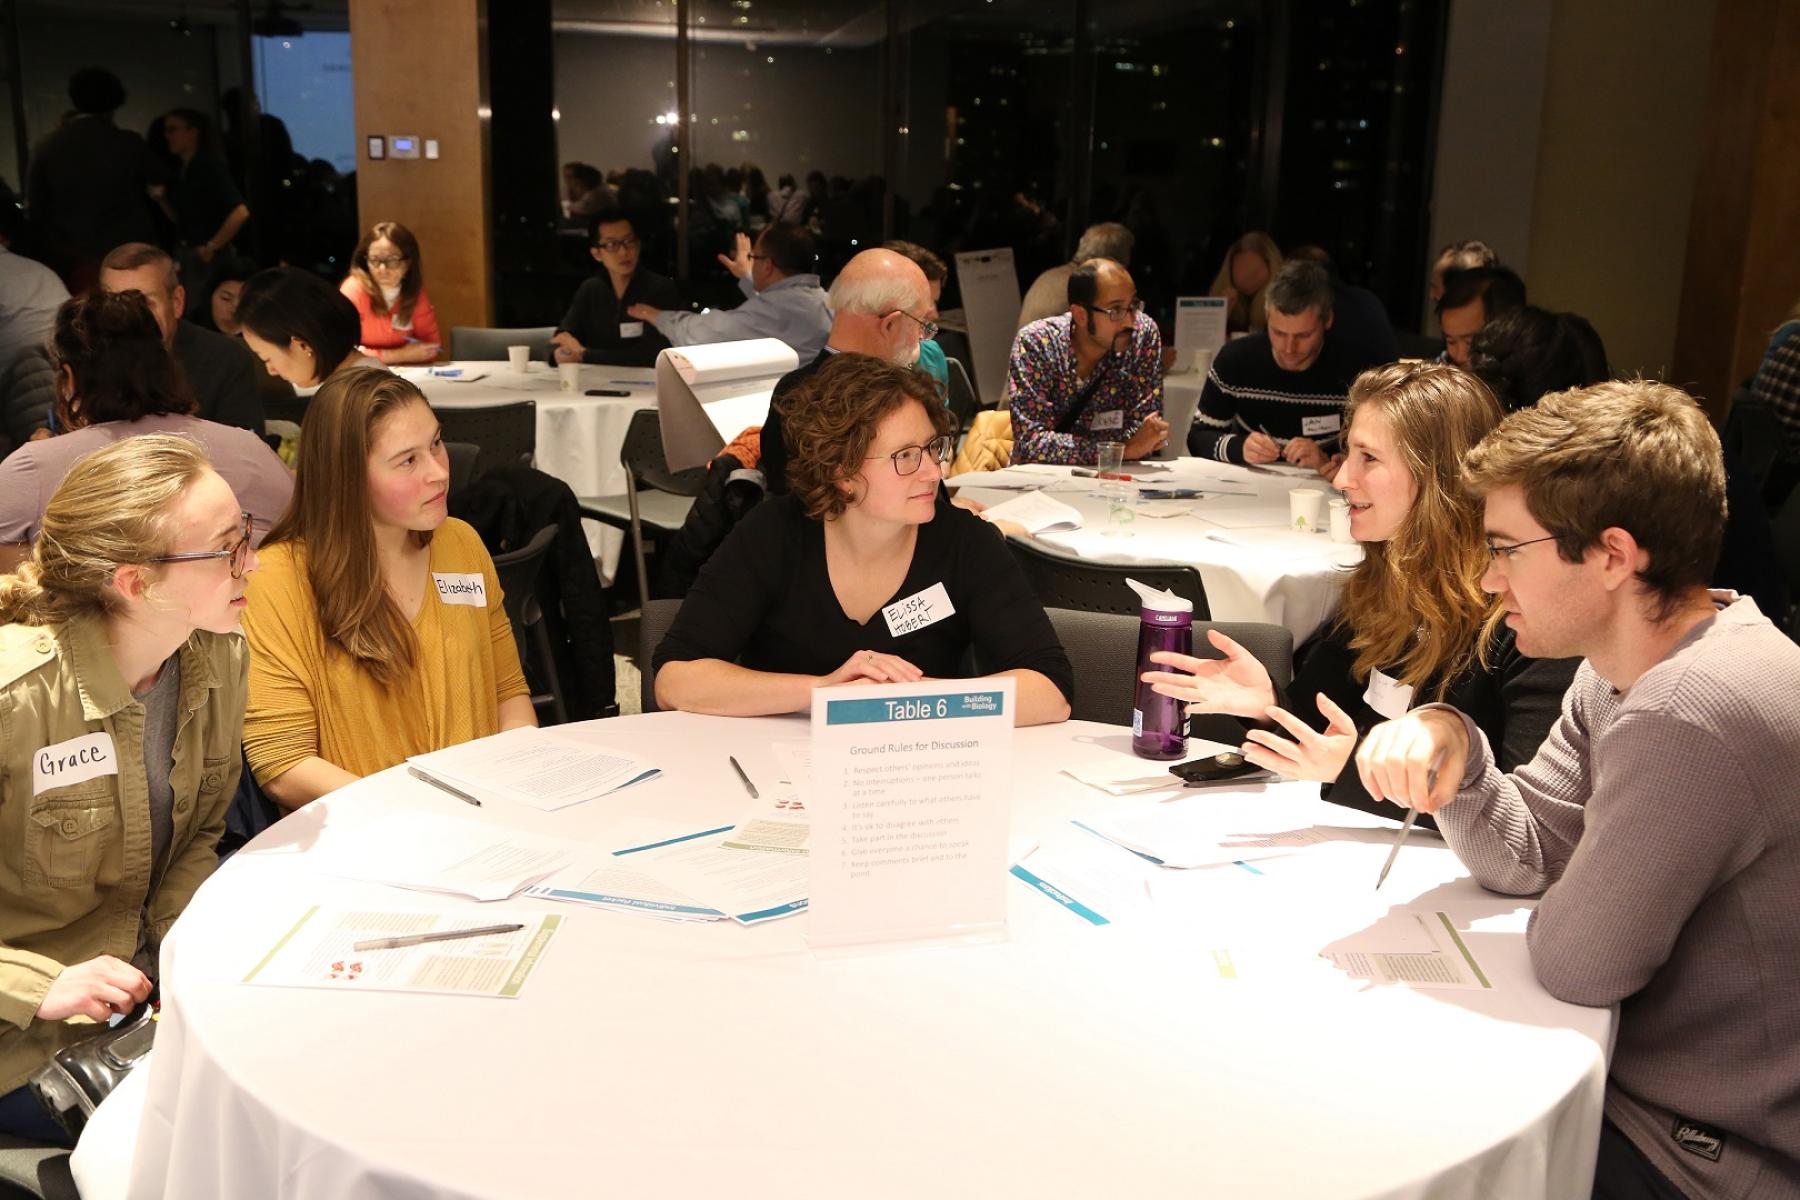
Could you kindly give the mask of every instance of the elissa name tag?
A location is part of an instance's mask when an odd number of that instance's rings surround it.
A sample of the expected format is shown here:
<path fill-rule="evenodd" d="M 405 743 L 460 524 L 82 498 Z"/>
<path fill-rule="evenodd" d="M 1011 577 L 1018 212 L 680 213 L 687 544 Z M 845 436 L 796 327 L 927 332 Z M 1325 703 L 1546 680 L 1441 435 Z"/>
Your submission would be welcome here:
<path fill-rule="evenodd" d="M 119 774 L 112 737 L 105 731 L 82 736 L 42 748 L 33 755 L 33 798 L 48 790 L 75 785 L 99 777 Z"/>
<path fill-rule="evenodd" d="M 433 579 L 441 601 L 446 604 L 460 605 L 483 608 L 488 607 L 485 589 L 485 577 L 480 573 L 434 573 Z"/>
<path fill-rule="evenodd" d="M 926 627 L 953 615 L 955 610 L 943 584 L 939 582 L 911 596 L 884 607 L 882 613 L 891 636 L 897 638 Z"/>

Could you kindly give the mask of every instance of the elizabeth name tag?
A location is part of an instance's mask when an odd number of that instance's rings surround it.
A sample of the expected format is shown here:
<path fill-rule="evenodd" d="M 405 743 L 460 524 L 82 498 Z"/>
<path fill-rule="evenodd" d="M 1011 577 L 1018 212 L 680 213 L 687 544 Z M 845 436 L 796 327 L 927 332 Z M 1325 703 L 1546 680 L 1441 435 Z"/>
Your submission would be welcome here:
<path fill-rule="evenodd" d="M 881 611 L 891 636 L 897 638 L 928 626 L 953 615 L 955 610 L 943 584 L 939 582 L 911 596 L 887 606 Z"/>
<path fill-rule="evenodd" d="M 1363 699 L 1372 709 L 1385 718 L 1392 720 L 1403 716 L 1412 706 L 1415 689 L 1398 681 L 1378 670 L 1373 670 Z"/>
<path fill-rule="evenodd" d="M 1124 413 L 1121 409 L 1095 413 L 1089 428 L 1094 431 L 1117 431 L 1123 429 L 1124 419 Z"/>
<path fill-rule="evenodd" d="M 1302 417 L 1302 435 L 1311 438 L 1338 433 L 1341 429 L 1341 415 L 1335 413 L 1319 416 Z"/>
<path fill-rule="evenodd" d="M 433 573 L 433 579 L 442 603 L 483 608 L 487 607 L 484 576 L 480 573 Z"/>
<path fill-rule="evenodd" d="M 72 739 L 40 749 L 33 756 L 33 797 L 48 790 L 70 786 L 98 777 L 119 774 L 113 741 L 107 732 L 99 732 Z"/>

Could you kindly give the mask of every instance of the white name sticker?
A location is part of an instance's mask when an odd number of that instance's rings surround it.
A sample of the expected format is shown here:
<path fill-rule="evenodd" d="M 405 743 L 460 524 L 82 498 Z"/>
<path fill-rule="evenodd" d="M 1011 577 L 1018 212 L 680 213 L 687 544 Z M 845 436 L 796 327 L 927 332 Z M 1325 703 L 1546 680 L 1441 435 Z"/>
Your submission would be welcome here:
<path fill-rule="evenodd" d="M 1096 431 L 1113 430 L 1122 430 L 1124 421 L 1124 413 L 1121 409 L 1095 413 L 1089 428 Z"/>
<path fill-rule="evenodd" d="M 913 595 L 885 607 L 882 612 L 891 636 L 896 638 L 926 627 L 953 615 L 955 610 L 943 584 L 940 582 Z"/>
<path fill-rule="evenodd" d="M 1374 670 L 1371 675 L 1363 700 L 1377 713 L 1390 720 L 1397 719 L 1405 714 L 1413 705 L 1414 689 L 1397 681 L 1379 670 Z"/>
<path fill-rule="evenodd" d="M 487 607 L 484 576 L 479 573 L 433 573 L 433 578 L 442 603 L 483 608 Z"/>
<path fill-rule="evenodd" d="M 629 322 L 621 322 L 619 328 L 619 336 L 623 339 L 634 339 L 643 336 L 644 330 L 644 323 L 640 321 L 633 321 Z"/>
<path fill-rule="evenodd" d="M 1334 413 L 1326 415 L 1302 417 L 1302 434 L 1309 438 L 1338 433 L 1341 429 L 1341 414 Z"/>
<path fill-rule="evenodd" d="M 72 739 L 40 749 L 33 756 L 33 797 L 49 790 L 73 785 L 99 777 L 119 774 L 113 741 L 107 732 L 99 732 Z"/>

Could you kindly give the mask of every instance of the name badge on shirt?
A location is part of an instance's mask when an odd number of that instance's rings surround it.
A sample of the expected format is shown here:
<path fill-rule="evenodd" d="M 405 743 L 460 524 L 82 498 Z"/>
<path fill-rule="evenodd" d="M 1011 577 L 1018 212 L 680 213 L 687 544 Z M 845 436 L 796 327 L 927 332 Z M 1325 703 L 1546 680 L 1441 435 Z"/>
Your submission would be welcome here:
<path fill-rule="evenodd" d="M 105 731 L 82 736 L 42 748 L 33 757 L 33 798 L 48 790 L 69 786 L 102 776 L 117 775 L 118 769 L 113 740 Z"/>
<path fill-rule="evenodd" d="M 487 607 L 484 576 L 480 573 L 433 573 L 433 578 L 442 603 L 483 608 Z"/>
<path fill-rule="evenodd" d="M 939 582 L 915 594 L 887 606 L 881 611 L 891 636 L 897 638 L 926 627 L 953 615 L 955 610 L 943 584 Z"/>
<path fill-rule="evenodd" d="M 1095 431 L 1116 430 L 1122 430 L 1124 422 L 1124 410 L 1111 410 L 1095 414 L 1088 428 Z"/>
<path fill-rule="evenodd" d="M 1382 716 L 1390 720 L 1397 719 L 1405 714 L 1413 704 L 1414 688 L 1401 683 L 1379 670 L 1373 670 L 1363 698 L 1365 703 Z"/>
<path fill-rule="evenodd" d="M 1334 413 L 1326 415 L 1302 417 L 1302 435 L 1310 438 L 1337 433 L 1342 429 L 1341 414 Z"/>
<path fill-rule="evenodd" d="M 632 321 L 628 322 L 621 322 L 619 326 L 619 335 L 621 339 L 634 339 L 643 336 L 644 330 L 644 323 L 640 321 Z"/>

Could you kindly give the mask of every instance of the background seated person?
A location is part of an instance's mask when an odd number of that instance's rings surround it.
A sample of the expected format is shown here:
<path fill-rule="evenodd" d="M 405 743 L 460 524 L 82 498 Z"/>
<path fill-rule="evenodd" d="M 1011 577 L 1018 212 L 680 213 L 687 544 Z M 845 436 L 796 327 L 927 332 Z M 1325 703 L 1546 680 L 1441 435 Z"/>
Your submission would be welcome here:
<path fill-rule="evenodd" d="M 83 456 L 119 440 L 149 433 L 180 434 L 193 439 L 236 493 L 242 508 L 253 515 L 259 539 L 285 511 L 293 487 L 291 474 L 265 442 L 250 431 L 201 419 L 181 373 L 164 345 L 163 334 L 144 297 L 135 291 L 119 294 L 91 291 L 60 309 L 50 343 L 57 387 L 56 426 L 65 433 L 28 443 L 0 462 L 0 570 L 7 570 L 23 558 L 40 531 L 42 515 L 68 470 Z"/>
<path fill-rule="evenodd" d="M 718 255 L 719 261 L 737 277 L 746 301 L 736 308 L 699 313 L 666 309 L 636 301 L 626 309 L 631 319 L 649 322 L 674 346 L 763 338 L 777 338 L 793 348 L 800 362 L 807 362 L 825 346 L 832 319 L 816 270 L 816 253 L 812 235 L 802 226 L 778 225 L 765 228 L 753 245 L 745 234 L 736 234 L 734 255 Z"/>
<path fill-rule="evenodd" d="M 262 360 L 269 374 L 285 380 L 302 393 L 317 387 L 335 373 L 346 368 L 381 364 L 358 349 L 362 321 L 350 300 L 309 270 L 280 266 L 257 273 L 243 286 L 236 315 L 245 344 Z"/>
<path fill-rule="evenodd" d="M 65 1138 L 23 1085 L 58 1049 L 96 1033 L 96 1025 L 69 1023 L 74 1016 L 102 1023 L 148 997 L 155 977 L 160 942 L 211 870 L 240 769 L 239 741 L 245 707 L 247 648 L 237 633 L 247 572 L 257 566 L 238 501 L 193 441 L 178 436 L 148 436 L 115 443 L 76 463 L 51 499 L 31 558 L 14 574 L 0 579 L 0 825 L 0 1089 L 0 1132 L 58 1143 Z M 74 762 L 82 749 L 90 752 L 85 771 Z M 45 777 L 44 749 L 57 751 Z"/>
<path fill-rule="evenodd" d="M 436 418 L 415 385 L 382 369 L 362 368 L 338 372 L 316 395 L 303 425 L 293 504 L 264 544 L 264 569 L 252 585 L 253 618 L 245 623 L 253 657 L 243 748 L 259 784 L 283 809 L 292 810 L 331 790 L 419 754 L 536 722 L 495 570 L 476 532 L 447 514 L 448 463 Z"/>
<path fill-rule="evenodd" d="M 1008 391 L 1014 440 L 1012 462 L 1094 465 L 1101 441 L 1125 442 L 1127 459 L 1144 459 L 1167 444 L 1168 426 L 1161 414 L 1162 382 L 1160 332 L 1144 311 L 1129 272 L 1109 259 L 1090 259 L 1078 265 L 1069 277 L 1068 313 L 1029 324 L 1015 336 L 1009 367 Z"/>
<path fill-rule="evenodd" d="M 790 407 L 790 494 L 763 503 L 742 520 L 705 566 L 655 656 L 657 701 L 668 709 L 745 716 L 808 711 L 816 687 L 864 681 L 883 683 L 965 675 L 971 648 L 979 669 L 1015 677 L 1018 725 L 1066 720 L 1073 686 L 1071 667 L 1046 616 L 997 531 L 945 500 L 939 486 L 950 445 L 950 419 L 927 376 L 870 356 L 846 352 L 823 363 Z M 922 628 L 894 638 L 882 613 L 888 606 L 940 586 L 954 611 Z"/>
<path fill-rule="evenodd" d="M 1208 294 L 1228 300 L 1227 327 L 1229 332 L 1260 332 L 1267 326 L 1267 287 L 1285 262 L 1281 250 L 1270 235 L 1261 231 L 1252 231 L 1242 235 L 1228 250 Z"/>
<path fill-rule="evenodd" d="M 1192 712 L 1225 713 L 1268 724 L 1247 733 L 1246 759 L 1287 776 L 1324 783 L 1326 800 L 1392 817 L 1397 809 L 1371 801 L 1351 757 L 1361 734 L 1383 721 L 1401 715 L 1416 702 L 1446 701 L 1472 714 L 1508 768 L 1532 759 L 1556 720 L 1577 660 L 1524 658 L 1510 629 L 1499 623 L 1500 605 L 1479 586 L 1489 561 L 1478 506 L 1461 488 L 1461 457 L 1502 419 L 1498 403 L 1480 382 L 1448 364 L 1392 364 L 1363 373 L 1351 388 L 1349 454 L 1335 480 L 1350 505 L 1351 534 L 1363 545 L 1363 558 L 1345 583 L 1338 617 L 1302 654 L 1287 696 L 1278 696 L 1259 661 L 1219 632 L 1209 635 L 1227 657 L 1215 661 L 1159 652 L 1152 660 L 1191 674 L 1145 673 L 1158 692 L 1188 700 Z"/>
<path fill-rule="evenodd" d="M 590 254 L 604 270 L 580 284 L 553 338 L 555 359 L 559 362 L 581 362 L 636 366 L 652 366 L 659 352 L 671 343 L 654 324 L 631 316 L 627 310 L 640 302 L 656 309 L 680 309 L 683 302 L 673 281 L 640 266 L 641 244 L 628 215 L 618 208 L 609 208 L 596 215 L 589 226 L 591 238 Z"/>
<path fill-rule="evenodd" d="M 1449 272 L 1445 277 L 1443 294 L 1435 304 L 1435 313 L 1446 344 L 1440 360 L 1469 368 L 1473 340 L 1484 326 L 1526 306 L 1526 288 L 1522 279 L 1510 269 L 1497 265 Z"/>
<path fill-rule="evenodd" d="M 358 311 L 360 323 L 359 344 L 363 352 L 388 364 L 427 363 L 437 360 L 443 343 L 434 309 L 423 287 L 421 252 L 414 234 L 398 222 L 384 221 L 375 223 L 353 252 L 350 270 L 339 288 Z"/>

